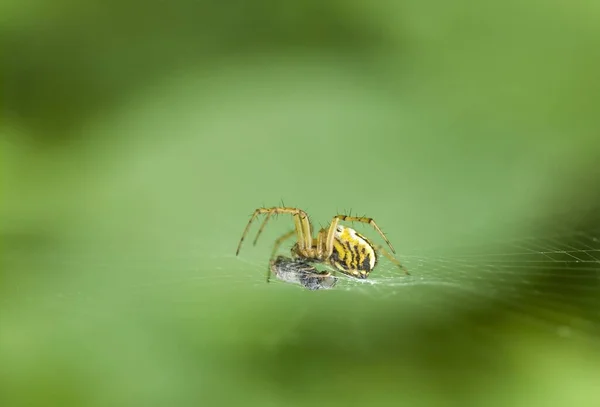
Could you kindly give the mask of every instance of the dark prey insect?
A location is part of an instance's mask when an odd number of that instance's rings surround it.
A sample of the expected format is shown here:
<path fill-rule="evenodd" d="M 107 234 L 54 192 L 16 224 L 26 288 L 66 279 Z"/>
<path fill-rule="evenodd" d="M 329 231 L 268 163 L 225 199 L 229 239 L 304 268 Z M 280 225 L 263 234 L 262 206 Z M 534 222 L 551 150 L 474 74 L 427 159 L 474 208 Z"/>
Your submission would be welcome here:
<path fill-rule="evenodd" d="M 319 271 L 309 263 L 302 259 L 292 259 L 282 256 L 276 256 L 278 257 L 270 262 L 270 271 L 280 280 L 289 283 L 298 284 L 309 290 L 330 289 L 334 287 L 337 281 L 337 278 L 326 272 Z"/>

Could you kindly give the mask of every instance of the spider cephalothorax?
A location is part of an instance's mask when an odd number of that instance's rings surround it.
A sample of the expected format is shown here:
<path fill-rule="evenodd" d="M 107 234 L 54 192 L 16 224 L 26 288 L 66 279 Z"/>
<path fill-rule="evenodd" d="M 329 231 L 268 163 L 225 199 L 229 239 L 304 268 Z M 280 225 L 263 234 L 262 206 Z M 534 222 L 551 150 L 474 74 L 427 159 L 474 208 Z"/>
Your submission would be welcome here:
<path fill-rule="evenodd" d="M 255 210 L 244 231 L 235 254 L 238 254 L 244 239 L 253 220 L 260 214 L 266 214 L 266 217 L 257 234 L 254 243 L 254 245 L 269 219 L 274 214 L 292 214 L 296 228 L 285 234 L 275 241 L 271 259 L 275 257 L 278 248 L 282 242 L 296 234 L 297 240 L 290 251 L 295 259 L 300 259 L 310 262 L 324 263 L 330 265 L 341 272 L 359 278 L 366 278 L 377 264 L 377 252 L 381 253 L 401 268 L 403 268 L 397 259 L 380 246 L 373 245 L 369 240 L 350 227 L 341 226 L 338 221 L 354 221 L 371 224 L 395 254 L 395 251 L 385 235 L 372 218 L 341 215 L 334 216 L 329 226 L 320 230 L 315 238 L 312 237 L 312 226 L 306 213 L 302 209 L 283 207 L 275 207 L 271 208 L 259 208 Z M 266 280 L 269 280 L 270 272 Z"/>

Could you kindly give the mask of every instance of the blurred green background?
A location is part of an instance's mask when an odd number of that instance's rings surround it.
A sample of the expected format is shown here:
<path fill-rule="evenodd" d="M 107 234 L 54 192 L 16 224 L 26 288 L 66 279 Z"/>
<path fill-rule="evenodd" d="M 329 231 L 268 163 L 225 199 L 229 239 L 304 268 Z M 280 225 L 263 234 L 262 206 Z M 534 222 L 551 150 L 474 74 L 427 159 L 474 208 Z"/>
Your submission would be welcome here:
<path fill-rule="evenodd" d="M 600 144 L 600 6 L 593 2 L 485 1 L 364 2 L 319 1 L 289 2 L 113 1 L 97 2 L 4 0 L 0 7 L 1 69 L 1 133 L 0 405 L 5 406 L 327 405 L 496 406 L 596 406 L 600 397 L 600 223 L 598 199 Z M 249 239 L 237 259 L 233 253 L 253 209 L 281 203 L 307 210 L 316 226 L 325 224 L 337 213 L 351 210 L 374 217 L 386 232 L 413 276 L 398 276 L 384 259 L 372 275 L 373 286 L 342 281 L 335 291 L 310 292 L 282 283 L 263 283 L 272 241 L 293 225 L 285 216 L 271 223 L 254 249 Z M 369 227 L 355 227 L 381 242 Z"/>

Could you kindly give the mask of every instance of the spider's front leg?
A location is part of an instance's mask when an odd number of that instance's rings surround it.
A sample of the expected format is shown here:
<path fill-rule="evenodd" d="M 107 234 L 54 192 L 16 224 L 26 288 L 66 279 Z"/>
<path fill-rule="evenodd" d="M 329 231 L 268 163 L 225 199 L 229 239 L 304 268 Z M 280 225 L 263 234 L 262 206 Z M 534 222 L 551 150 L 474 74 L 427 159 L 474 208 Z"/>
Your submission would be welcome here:
<path fill-rule="evenodd" d="M 302 210 L 297 208 L 277 207 L 271 208 L 259 208 L 254 211 L 243 232 L 236 251 L 236 256 L 238 255 L 244 240 L 253 221 L 261 214 L 266 214 L 266 218 L 260 228 L 254 241 L 255 244 L 258 238 L 272 214 L 291 214 L 294 221 L 299 246 L 303 249 L 311 245 L 312 237 L 311 226 L 307 214 Z"/>
<path fill-rule="evenodd" d="M 372 226 L 380 235 L 389 247 L 391 251 L 395 254 L 395 250 L 391 244 L 387 237 L 379 227 L 373 218 L 365 217 L 358 217 L 343 215 L 335 215 L 334 220 L 338 221 L 340 220 L 344 221 L 366 223 Z M 336 225 L 337 227 L 337 221 Z"/>
<path fill-rule="evenodd" d="M 374 227 L 374 228 L 380 235 L 384 240 L 389 247 L 393 254 L 395 250 L 386 236 L 376 223 L 373 218 L 363 217 L 356 217 L 344 215 L 337 215 L 334 216 L 330 225 L 327 232 L 326 241 L 326 256 L 328 257 L 332 255 L 333 249 L 333 243 L 335 232 L 340 220 L 345 221 L 367 223 Z"/>

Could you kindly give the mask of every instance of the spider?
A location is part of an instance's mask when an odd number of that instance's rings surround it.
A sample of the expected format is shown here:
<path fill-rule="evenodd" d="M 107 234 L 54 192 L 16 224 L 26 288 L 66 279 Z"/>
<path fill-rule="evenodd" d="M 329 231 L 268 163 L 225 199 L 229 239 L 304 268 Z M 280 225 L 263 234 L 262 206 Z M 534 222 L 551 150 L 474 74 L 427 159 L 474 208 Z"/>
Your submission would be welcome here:
<path fill-rule="evenodd" d="M 244 240 L 253 221 L 258 215 L 267 214 L 253 242 L 254 246 L 272 214 L 291 214 L 294 220 L 295 228 L 282 236 L 275 241 L 271 257 L 271 262 L 275 256 L 280 245 L 295 234 L 297 239 L 291 250 L 292 258 L 310 262 L 323 263 L 329 265 L 343 273 L 358 278 L 366 279 L 378 262 L 377 252 L 381 253 L 399 267 L 404 270 L 405 274 L 409 274 L 396 258 L 382 247 L 371 243 L 368 239 L 353 229 L 339 224 L 340 221 L 354 221 L 370 224 L 382 237 L 394 254 L 395 251 L 388 239 L 372 218 L 341 215 L 335 215 L 327 228 L 323 228 L 317 233 L 317 237 L 313 238 L 312 226 L 306 212 L 298 208 L 284 207 L 273 207 L 271 208 L 259 208 L 254 211 L 244 230 L 236 251 L 236 256 L 238 255 Z M 271 271 L 269 268 L 267 276 L 268 283 Z"/>

